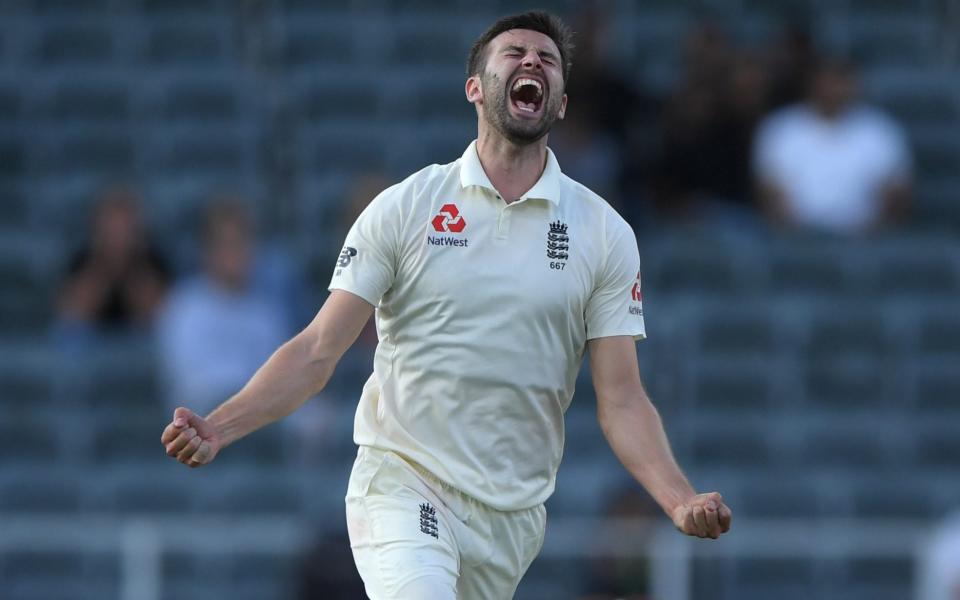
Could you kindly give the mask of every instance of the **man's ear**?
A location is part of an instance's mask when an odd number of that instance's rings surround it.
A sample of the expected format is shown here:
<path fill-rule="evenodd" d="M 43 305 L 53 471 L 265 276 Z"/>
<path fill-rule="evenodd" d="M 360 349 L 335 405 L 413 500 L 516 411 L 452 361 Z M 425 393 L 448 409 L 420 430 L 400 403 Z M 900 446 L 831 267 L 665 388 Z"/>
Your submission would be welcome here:
<path fill-rule="evenodd" d="M 466 99 L 472 104 L 477 105 L 482 104 L 483 98 L 482 88 L 479 76 L 472 76 L 467 79 L 465 86 Z"/>
<path fill-rule="evenodd" d="M 568 96 L 564 93 L 561 100 L 561 105 L 558 112 L 558 120 L 563 120 L 567 106 Z"/>

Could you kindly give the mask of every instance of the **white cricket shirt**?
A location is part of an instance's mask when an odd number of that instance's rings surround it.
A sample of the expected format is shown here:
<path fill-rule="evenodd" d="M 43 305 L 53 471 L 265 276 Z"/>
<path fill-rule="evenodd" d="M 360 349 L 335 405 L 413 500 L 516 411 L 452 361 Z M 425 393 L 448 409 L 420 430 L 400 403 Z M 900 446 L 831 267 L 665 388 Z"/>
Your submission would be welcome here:
<path fill-rule="evenodd" d="M 358 295 L 377 307 L 376 320 L 380 341 L 375 354 L 374 372 L 364 387 L 355 420 L 355 443 L 390 450 L 415 461 L 448 483 L 498 510 L 515 510 L 539 505 L 552 494 L 564 442 L 563 414 L 571 402 L 587 339 L 623 335 L 644 338 L 638 250 L 633 230 L 603 199 L 561 173 L 554 154 L 548 150 L 546 167 L 539 181 L 521 198 L 509 205 L 501 199 L 480 165 L 474 141 L 460 159 L 449 164 L 429 166 L 379 194 L 358 218 L 348 235 L 329 287 Z"/>

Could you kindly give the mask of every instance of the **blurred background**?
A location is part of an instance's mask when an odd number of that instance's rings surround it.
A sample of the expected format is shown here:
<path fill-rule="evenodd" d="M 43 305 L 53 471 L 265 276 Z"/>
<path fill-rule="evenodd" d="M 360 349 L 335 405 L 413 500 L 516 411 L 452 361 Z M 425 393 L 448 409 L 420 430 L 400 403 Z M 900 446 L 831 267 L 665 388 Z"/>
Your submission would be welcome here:
<path fill-rule="evenodd" d="M 476 133 L 476 115 L 462 95 L 468 46 L 496 17 L 535 6 L 527 2 L 448 0 L 0 0 L 0 597 L 13 599 L 362 598 L 346 538 L 342 500 L 355 450 L 351 441 L 353 413 L 377 343 L 371 328 L 347 355 L 327 389 L 291 417 L 227 449 L 211 467 L 190 471 L 165 456 L 158 437 L 178 404 L 205 413 L 238 389 L 278 344 L 307 323 L 320 306 L 347 227 L 376 193 L 428 163 L 454 161 Z M 736 514 L 733 533 L 716 543 L 682 538 L 615 460 L 598 429 L 589 374 L 584 372 L 568 417 L 565 457 L 549 510 L 547 544 L 517 593 L 518 598 L 957 600 L 960 594 L 960 475 L 960 3 L 947 0 L 852 0 L 793 2 L 744 0 L 542 1 L 578 31 L 567 118 L 549 137 L 563 171 L 604 195 L 634 225 L 641 247 L 648 340 L 639 344 L 641 369 L 681 463 L 698 489 L 721 491 Z"/>

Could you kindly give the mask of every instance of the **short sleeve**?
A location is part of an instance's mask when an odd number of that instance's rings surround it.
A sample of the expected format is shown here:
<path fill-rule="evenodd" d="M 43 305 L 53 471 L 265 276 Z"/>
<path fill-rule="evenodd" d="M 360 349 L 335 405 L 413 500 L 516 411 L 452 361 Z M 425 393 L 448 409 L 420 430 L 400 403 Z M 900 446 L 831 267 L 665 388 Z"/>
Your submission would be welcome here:
<path fill-rule="evenodd" d="M 382 297 L 394 285 L 400 245 L 401 220 L 398 205 L 400 186 L 393 186 L 376 197 L 361 214 L 350 230 L 337 260 L 328 290 L 341 289 L 359 296 L 374 306 L 378 305 Z"/>
<path fill-rule="evenodd" d="M 606 260 L 596 279 L 595 286 L 587 303 L 585 318 L 587 339 L 624 335 L 629 335 L 637 339 L 646 338 L 643 316 L 639 253 L 635 237 L 631 228 L 619 218 L 608 233 L 606 248 Z"/>

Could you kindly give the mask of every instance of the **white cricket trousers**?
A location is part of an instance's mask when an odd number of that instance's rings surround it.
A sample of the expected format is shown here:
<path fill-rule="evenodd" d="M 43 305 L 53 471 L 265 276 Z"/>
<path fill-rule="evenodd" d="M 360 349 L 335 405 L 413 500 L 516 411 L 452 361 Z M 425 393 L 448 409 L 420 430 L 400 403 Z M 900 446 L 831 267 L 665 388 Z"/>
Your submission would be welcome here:
<path fill-rule="evenodd" d="M 521 578 L 542 547 L 545 529 L 546 511 L 543 505 L 516 511 L 498 511 L 468 496 L 438 479 L 423 468 L 392 452 L 361 446 L 351 474 L 346 499 L 347 524 L 353 556 L 370 600 L 506 600 L 512 598 Z"/>

